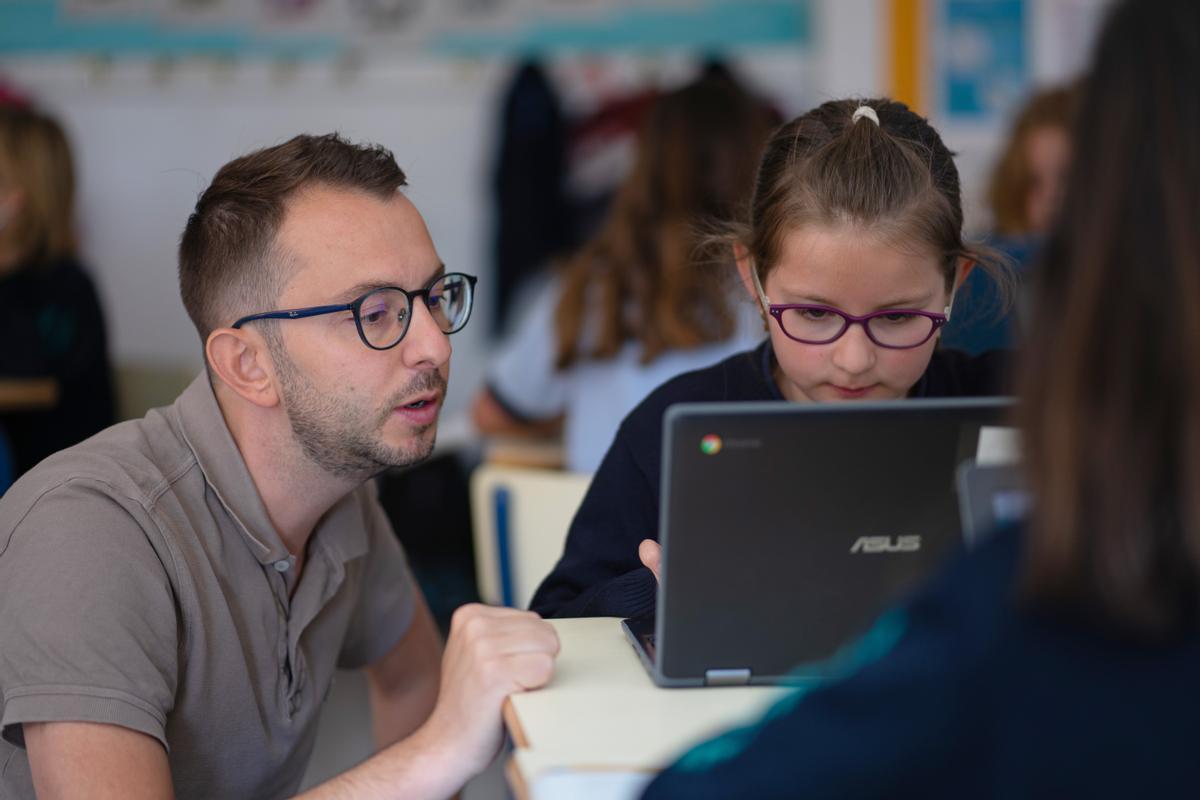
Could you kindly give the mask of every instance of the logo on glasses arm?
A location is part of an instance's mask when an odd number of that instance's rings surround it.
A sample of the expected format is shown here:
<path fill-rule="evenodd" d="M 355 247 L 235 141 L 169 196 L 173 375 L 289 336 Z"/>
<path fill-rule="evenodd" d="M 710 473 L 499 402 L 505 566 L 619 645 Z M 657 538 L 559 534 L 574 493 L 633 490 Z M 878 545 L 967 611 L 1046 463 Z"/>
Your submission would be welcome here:
<path fill-rule="evenodd" d="M 905 535 L 896 537 L 882 536 L 864 536 L 857 539 L 850 549 L 849 553 L 862 553 L 866 554 L 912 552 L 920 551 L 921 545 L 921 535 Z"/>

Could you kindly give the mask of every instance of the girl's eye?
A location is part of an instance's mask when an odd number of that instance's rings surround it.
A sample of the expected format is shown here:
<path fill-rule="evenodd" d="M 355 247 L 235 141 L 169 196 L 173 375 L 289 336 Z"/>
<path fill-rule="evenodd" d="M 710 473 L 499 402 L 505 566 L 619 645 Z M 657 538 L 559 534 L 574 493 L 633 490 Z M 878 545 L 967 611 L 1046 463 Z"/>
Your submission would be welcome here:
<path fill-rule="evenodd" d="M 912 321 L 917 315 L 906 313 L 888 313 L 880 316 L 879 318 L 890 324 L 902 324 Z"/>
<path fill-rule="evenodd" d="M 821 309 L 800 309 L 800 313 L 805 319 L 814 320 L 821 320 L 830 316 L 831 312 Z"/>

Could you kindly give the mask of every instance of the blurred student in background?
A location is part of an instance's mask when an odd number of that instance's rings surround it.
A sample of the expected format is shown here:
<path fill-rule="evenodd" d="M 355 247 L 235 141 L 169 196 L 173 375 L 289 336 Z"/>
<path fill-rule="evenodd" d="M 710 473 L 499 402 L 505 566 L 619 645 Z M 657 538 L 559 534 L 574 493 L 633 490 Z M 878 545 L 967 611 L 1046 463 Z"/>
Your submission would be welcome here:
<path fill-rule="evenodd" d="M 701 243 L 698 227 L 705 219 L 730 216 L 749 195 L 758 154 L 771 128 L 772 112 L 725 73 L 713 70 L 687 86 L 660 96 L 643 126 L 634 168 L 616 195 L 608 222 L 563 268 L 525 312 L 523 323 L 492 363 L 486 387 L 477 397 L 472 412 L 478 428 L 485 433 L 549 432 L 562 425 L 568 469 L 594 472 L 625 414 L 655 387 L 674 375 L 711 364 L 764 338 L 762 323 L 749 303 L 735 301 L 729 289 L 733 271 Z"/>
<path fill-rule="evenodd" d="M 50 410 L 13 410 L 0 412 L 0 424 L 12 444 L 15 478 L 50 454 L 78 442 L 114 422 L 114 402 L 104 318 L 94 285 L 80 262 L 74 224 L 75 180 L 71 152 L 62 128 L 52 117 L 30 107 L 0 106 L 0 342 L 0 378 L 49 378 L 55 381 L 58 398 Z"/>
<path fill-rule="evenodd" d="M 946 570 L 931 586 L 880 623 L 899 634 L 889 652 L 840 683 L 787 697 L 756 724 L 694 749 L 652 783 L 647 798 L 817 797 L 1058 798 L 1195 797 L 1200 780 L 1195 744 L 1200 736 L 1200 696 L 1193 685 L 1200 666 L 1200 375 L 1194 367 L 1200 360 L 1200 95 L 1200 5 L 1191 0 L 1129 0 L 1115 8 L 1101 34 L 1073 142 L 1077 160 L 1070 173 L 1062 212 L 1035 273 L 1031 340 L 1022 364 L 1020 420 L 1034 509 L 1027 527 L 1002 530 Z"/>
<path fill-rule="evenodd" d="M 1060 86 L 1042 90 L 1033 95 L 1015 118 L 1008 140 L 992 172 L 987 197 L 993 217 L 994 232 L 989 243 L 1011 257 L 1018 279 L 1025 275 L 1060 207 L 1071 159 L 1071 132 L 1079 93 L 1074 86 Z M 969 276 L 961 290 L 970 310 L 949 323 L 942 335 L 944 344 L 972 353 L 1017 346 L 1020 336 L 1023 297 L 1019 297 L 1007 314 L 997 287 L 986 273 L 978 271 Z"/>
<path fill-rule="evenodd" d="M 1071 134 L 1078 94 L 1074 87 L 1054 87 L 1036 93 L 1016 117 L 1006 147 L 994 169 L 988 191 L 989 204 L 993 212 L 995 231 L 1001 238 L 1018 240 L 1039 239 L 1049 231 L 1061 205 L 1071 161 Z"/>

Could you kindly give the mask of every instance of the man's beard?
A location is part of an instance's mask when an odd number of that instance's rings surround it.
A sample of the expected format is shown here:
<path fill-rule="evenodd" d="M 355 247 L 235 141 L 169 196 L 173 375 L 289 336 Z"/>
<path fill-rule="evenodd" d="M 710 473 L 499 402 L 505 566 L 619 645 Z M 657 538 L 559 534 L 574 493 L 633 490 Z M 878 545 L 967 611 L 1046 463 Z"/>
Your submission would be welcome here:
<path fill-rule="evenodd" d="M 320 392 L 281 348 L 273 352 L 285 408 L 293 434 L 308 459 L 332 475 L 341 478 L 364 480 L 390 467 L 409 466 L 428 458 L 434 446 L 436 423 L 412 429 L 410 442 L 398 448 L 384 444 L 382 431 L 402 399 L 417 394 L 437 390 L 443 398 L 447 383 L 439 372 L 433 370 L 417 374 L 386 406 L 386 410 L 369 418 L 370 412 L 355 408 L 339 397 Z"/>

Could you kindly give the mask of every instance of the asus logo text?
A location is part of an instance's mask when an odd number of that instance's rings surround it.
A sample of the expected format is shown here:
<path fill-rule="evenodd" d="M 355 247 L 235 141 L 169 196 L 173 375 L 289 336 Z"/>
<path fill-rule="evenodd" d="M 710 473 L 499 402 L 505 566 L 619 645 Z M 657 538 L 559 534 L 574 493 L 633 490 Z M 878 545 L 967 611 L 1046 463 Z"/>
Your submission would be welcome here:
<path fill-rule="evenodd" d="M 881 553 L 914 552 L 921 549 L 921 538 L 918 534 L 892 537 L 884 536 L 864 536 L 857 539 L 850 549 L 850 553 Z"/>

